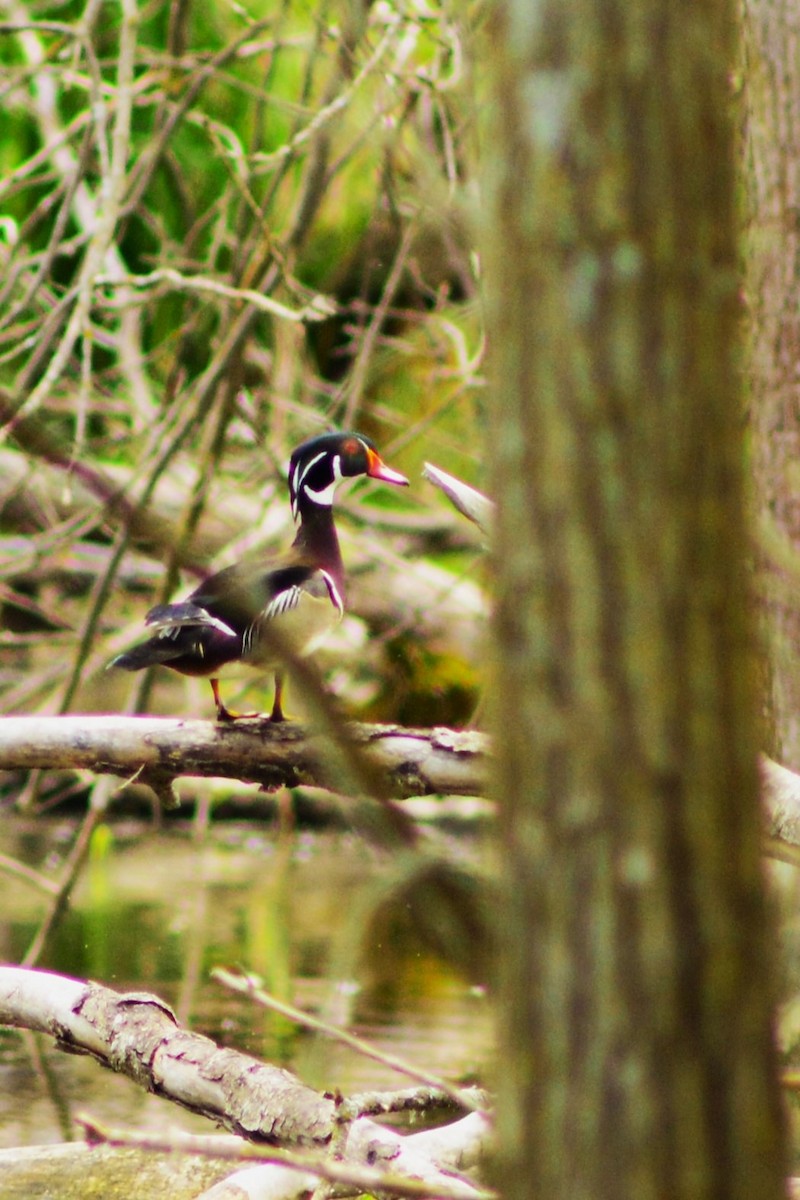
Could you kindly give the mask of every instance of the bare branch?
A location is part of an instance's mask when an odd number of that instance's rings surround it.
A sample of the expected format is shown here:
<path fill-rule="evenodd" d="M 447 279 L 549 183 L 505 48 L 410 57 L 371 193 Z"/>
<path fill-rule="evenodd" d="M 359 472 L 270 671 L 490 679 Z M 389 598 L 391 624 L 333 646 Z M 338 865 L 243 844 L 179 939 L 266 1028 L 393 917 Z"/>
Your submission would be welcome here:
<path fill-rule="evenodd" d="M 430 463 L 425 463 L 423 476 L 436 486 L 441 489 L 458 511 L 476 524 L 486 533 L 490 533 L 494 517 L 494 506 L 492 501 L 482 493 Z"/>
<path fill-rule="evenodd" d="M 315 296 L 303 309 L 295 310 L 256 290 L 235 288 L 214 279 L 198 275 L 187 276 L 172 268 L 161 268 L 143 276 L 128 276 L 122 277 L 100 276 L 94 282 L 115 287 L 149 289 L 160 283 L 169 283 L 176 291 L 183 291 L 214 294 L 223 298 L 245 302 L 262 311 L 286 320 L 303 323 L 324 320 L 335 313 L 335 306 L 324 296 Z M 124 302 L 129 304 L 135 302 L 129 294 Z"/>
<path fill-rule="evenodd" d="M 35 411 L 62 373 L 76 341 L 86 330 L 90 311 L 93 279 L 102 268 L 115 277 L 124 273 L 124 265 L 113 237 L 125 183 L 135 82 L 134 73 L 138 12 L 132 0 L 120 0 L 122 15 L 118 61 L 116 114 L 112 137 L 111 159 L 104 174 L 101 196 L 96 196 L 83 180 L 74 188 L 74 214 L 78 223 L 90 236 L 77 287 L 77 300 L 66 328 L 42 378 L 19 407 L 17 418 Z M 41 130 L 43 146 L 40 157 L 52 160 L 64 181 L 72 180 L 79 166 L 59 119 L 55 85 L 47 72 L 39 69 L 34 90 L 35 115 Z M 123 310 L 120 331 L 120 355 L 131 391 L 139 407 L 150 410 L 151 399 L 141 356 L 139 318 L 135 309 Z M 24 9 L 19 3 L 11 6 L 11 14 L 21 26 L 20 39 L 27 61 L 40 69 L 45 57 L 41 42 Z M 89 35 L 90 20 L 96 16 L 97 5 L 89 5 L 83 25 L 74 32 L 91 63 L 92 57 Z M 80 119 L 91 120 L 90 114 L 82 114 Z M 0 429 L 0 439 L 6 435 Z"/>
<path fill-rule="evenodd" d="M 35 965 L 44 948 L 49 935 L 62 913 L 76 884 L 89 851 L 92 835 L 102 815 L 100 805 L 93 805 L 84 816 L 64 866 L 60 880 L 54 892 L 46 913 L 40 924 L 23 960 L 23 965 L 27 967 Z M 108 787 L 107 781 L 103 781 L 103 786 Z"/>
<path fill-rule="evenodd" d="M 365 1118 L 341 1122 L 334 1099 L 317 1093 L 287 1071 L 233 1050 L 218 1048 L 210 1039 L 180 1028 L 170 1008 L 156 997 L 145 993 L 117 993 L 105 987 L 49 973 L 0 966 L 0 1023 L 47 1033 L 72 1052 L 83 1053 L 150 1090 L 190 1110 L 211 1118 L 258 1146 L 249 1146 L 214 1137 L 173 1134 L 167 1139 L 107 1129 L 88 1118 L 81 1118 L 92 1142 L 104 1141 L 113 1145 L 196 1153 L 223 1158 L 277 1163 L 350 1188 L 410 1197 L 442 1197 L 448 1200 L 489 1200 L 490 1194 L 452 1173 L 473 1165 L 485 1154 L 492 1127 L 486 1117 L 473 1113 L 440 1130 L 402 1136 Z"/>
<path fill-rule="evenodd" d="M 145 993 L 120 994 L 102 986 L 49 973 L 12 967 L 0 967 L 0 1023 L 47 1033 L 72 1051 L 91 1055 L 100 1063 L 190 1110 L 222 1122 L 228 1129 L 254 1140 L 286 1145 L 326 1145 L 333 1134 L 334 1102 L 318 1095 L 288 1072 L 233 1050 L 219 1049 L 210 1039 L 180 1028 L 170 1008 L 156 997 Z"/>
<path fill-rule="evenodd" d="M 59 891 L 59 885 L 45 876 L 29 867 L 23 863 L 4 854 L 0 854 L 0 871 L 12 875 L 27 882 L 32 886 L 52 896 L 57 895 Z"/>
<path fill-rule="evenodd" d="M 221 968 L 212 970 L 212 977 L 223 985 L 240 994 L 248 996 L 261 1006 L 284 1015 L 293 1021 L 333 1039 L 367 1057 L 379 1062 L 393 1070 L 439 1091 L 454 1103 L 471 1110 L 480 1111 L 482 1102 L 476 1095 L 452 1086 L 442 1079 L 398 1057 L 380 1050 L 345 1030 L 333 1026 L 280 1000 L 257 987 L 249 977 L 238 975 Z"/>
<path fill-rule="evenodd" d="M 413 1143 L 415 1135 L 403 1138 L 364 1118 L 357 1142 L 360 1157 L 371 1162 L 377 1159 L 392 1163 L 389 1169 L 314 1155 L 273 1149 L 269 1150 L 246 1145 L 233 1145 L 218 1138 L 179 1133 L 174 1133 L 165 1138 L 152 1134 L 140 1134 L 111 1129 L 84 1117 L 81 1121 L 92 1143 L 105 1142 L 114 1146 L 144 1149 L 154 1152 L 176 1151 L 238 1161 L 255 1161 L 272 1165 L 279 1164 L 294 1171 L 309 1174 L 358 1192 L 390 1194 L 416 1200 L 493 1200 L 495 1193 L 482 1191 L 451 1176 L 446 1176 L 429 1160 L 422 1169 L 422 1156 L 411 1150 L 404 1156 L 411 1159 L 413 1175 L 404 1175 L 403 1143 Z M 296 1189 L 297 1195 L 307 1189 L 304 1176 Z"/>
<path fill-rule="evenodd" d="M 220 777 L 258 782 L 269 788 L 305 784 L 330 786 L 329 740 L 307 727 L 294 723 L 273 725 L 265 718 L 247 718 L 230 725 L 209 721 L 102 715 L 51 717 L 7 717 L 0 719 L 0 770 L 29 769 L 83 769 L 126 777 L 136 774 L 139 781 L 156 785 L 181 776 Z M 487 787 L 488 753 L 486 737 L 479 732 L 348 724 L 347 731 L 375 772 L 385 780 L 386 792 L 399 798 L 429 794 L 484 795 Z"/>
<path fill-rule="evenodd" d="M 762 796 L 766 811 L 768 835 L 791 846 L 800 847 L 800 775 L 762 755 L 760 762 Z"/>
<path fill-rule="evenodd" d="M 343 111 L 350 103 L 352 98 L 367 78 L 374 73 L 379 63 L 396 41 L 398 31 L 402 26 L 402 17 L 387 7 L 381 11 L 381 18 L 385 23 L 386 28 L 375 49 L 348 87 L 337 94 L 334 99 L 319 109 L 308 123 L 278 150 L 270 153 L 255 153 L 252 159 L 256 171 L 273 168 L 287 158 L 291 158 L 299 147 L 312 140 L 315 134 L 337 114 Z"/>

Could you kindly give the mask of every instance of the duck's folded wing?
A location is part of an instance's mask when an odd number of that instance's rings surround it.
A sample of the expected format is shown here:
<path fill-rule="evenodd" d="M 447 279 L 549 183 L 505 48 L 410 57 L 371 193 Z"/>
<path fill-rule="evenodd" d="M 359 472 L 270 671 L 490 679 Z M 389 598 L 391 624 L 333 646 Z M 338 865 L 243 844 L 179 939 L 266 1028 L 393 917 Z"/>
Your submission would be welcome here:
<path fill-rule="evenodd" d="M 245 628 L 255 620 L 271 619 L 296 607 L 304 593 L 320 599 L 328 599 L 340 613 L 343 607 L 339 591 L 328 572 L 307 563 L 291 563 L 287 565 L 264 567 L 244 567 L 238 564 L 219 573 L 200 585 L 184 604 L 162 606 L 167 610 L 186 609 L 190 622 L 194 611 L 211 614 L 213 619 L 237 630 Z"/>
<path fill-rule="evenodd" d="M 265 620 L 273 619 L 296 608 L 304 596 L 320 601 L 328 601 L 340 616 L 343 610 L 343 603 L 335 582 L 328 572 L 320 568 L 304 571 L 303 578 L 297 578 L 297 568 L 293 568 L 291 572 L 287 572 L 283 578 L 272 578 L 272 596 L 262 610 L 261 618 Z"/>
<path fill-rule="evenodd" d="M 210 674 L 240 659 L 252 665 L 266 666 L 275 664 L 276 636 L 291 653 L 307 654 L 342 614 L 342 600 L 329 572 L 303 564 L 293 564 L 268 570 L 233 567 L 210 578 L 185 601 L 153 607 L 145 618 L 152 635 L 148 641 L 117 657 L 113 664 L 133 671 L 162 662 L 188 674 Z M 268 628 L 276 633 L 266 637 Z"/>
<path fill-rule="evenodd" d="M 212 628 L 230 637 L 236 637 L 236 631 L 227 623 L 203 607 L 190 601 L 156 606 L 148 612 L 145 621 L 147 626 L 155 630 L 159 636 L 172 636 L 180 630 L 188 628 Z"/>
<path fill-rule="evenodd" d="M 314 650 L 342 616 L 343 605 L 335 582 L 327 571 L 315 569 L 305 573 L 302 583 L 291 581 L 297 577 L 294 571 L 282 579 L 270 578 L 272 596 L 244 631 L 242 641 L 243 654 L 249 661 L 274 661 L 275 654 L 282 651 L 302 656 Z"/>

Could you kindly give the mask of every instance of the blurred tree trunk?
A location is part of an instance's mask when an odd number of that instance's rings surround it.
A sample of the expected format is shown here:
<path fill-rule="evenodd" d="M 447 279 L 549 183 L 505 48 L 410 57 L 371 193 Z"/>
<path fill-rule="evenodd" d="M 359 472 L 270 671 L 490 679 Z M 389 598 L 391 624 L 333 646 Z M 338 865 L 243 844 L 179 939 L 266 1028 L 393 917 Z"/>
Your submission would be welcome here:
<path fill-rule="evenodd" d="M 486 141 L 485 271 L 495 395 L 489 450 L 497 500 L 494 726 L 506 889 L 502 926 L 499 1110 L 501 1187 L 506 1198 L 775 1198 L 783 1193 L 780 1108 L 772 1040 L 767 927 L 760 866 L 751 630 L 746 602 L 743 446 L 735 355 L 738 298 L 730 71 L 735 52 L 733 0 L 543 0 L 535 6 L 494 0 L 487 57 L 495 118 Z"/>
<path fill-rule="evenodd" d="M 800 769 L 800 441 L 800 131 L 800 25 L 796 0 L 743 0 L 743 158 L 745 170 L 745 255 L 748 344 L 744 370 L 749 388 L 760 564 L 758 597 L 768 655 L 766 687 L 766 750 L 795 770 Z"/>

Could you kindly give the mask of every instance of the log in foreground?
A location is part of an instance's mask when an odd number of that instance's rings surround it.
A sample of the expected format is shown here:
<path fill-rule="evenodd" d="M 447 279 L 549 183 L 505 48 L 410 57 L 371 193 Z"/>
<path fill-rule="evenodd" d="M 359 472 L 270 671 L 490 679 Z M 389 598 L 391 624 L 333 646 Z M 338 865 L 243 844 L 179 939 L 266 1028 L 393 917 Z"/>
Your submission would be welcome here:
<path fill-rule="evenodd" d="M 251 1140 L 282 1145 L 327 1146 L 334 1132 L 334 1100 L 320 1095 L 287 1071 L 231 1049 L 218 1048 L 210 1039 L 180 1027 L 173 1013 L 161 999 L 145 993 L 118 993 L 101 985 L 46 972 L 0 965 L 0 1024 L 43 1032 L 55 1037 L 62 1048 L 91 1055 L 101 1064 L 132 1079 L 150 1091 L 220 1123 L 233 1132 Z"/>
<path fill-rule="evenodd" d="M 88 770 L 148 783 L 161 793 L 169 782 L 181 776 L 222 777 L 258 783 L 267 789 L 304 784 L 340 788 L 342 748 L 308 726 L 292 722 L 277 725 L 262 717 L 243 719 L 232 723 L 139 716 L 75 715 L 47 717 L 0 717 L 0 769 Z M 486 795 L 488 769 L 486 737 L 478 732 L 347 723 L 347 737 L 380 780 L 390 796 L 404 798 L 429 794 Z"/>
<path fill-rule="evenodd" d="M 102 985 L 47 972 L 0 965 L 0 1024 L 39 1031 L 54 1037 L 62 1048 L 94 1057 L 99 1063 L 131 1078 L 146 1089 L 210 1119 L 259 1147 L 258 1157 L 268 1162 L 233 1175 L 228 1190 L 212 1189 L 208 1197 L 256 1195 L 278 1200 L 292 1200 L 311 1191 L 316 1178 L 351 1184 L 350 1191 L 413 1197 L 445 1197 L 449 1200 L 496 1200 L 460 1173 L 475 1168 L 485 1156 L 492 1138 L 489 1116 L 474 1111 L 434 1130 L 404 1134 L 392 1131 L 359 1114 L 356 1098 L 350 1099 L 350 1117 L 344 1117 L 334 1096 L 318 1093 L 289 1072 L 232 1049 L 221 1048 L 207 1038 L 181 1027 L 166 1003 L 147 993 L 119 993 Z M 83 1119 L 93 1141 L 99 1135 L 119 1145 L 188 1153 L 201 1152 L 227 1158 L 250 1158 L 246 1148 L 226 1140 L 172 1133 L 165 1137 L 131 1134 L 116 1136 Z M 276 1162 L 295 1167 L 288 1180 Z"/>

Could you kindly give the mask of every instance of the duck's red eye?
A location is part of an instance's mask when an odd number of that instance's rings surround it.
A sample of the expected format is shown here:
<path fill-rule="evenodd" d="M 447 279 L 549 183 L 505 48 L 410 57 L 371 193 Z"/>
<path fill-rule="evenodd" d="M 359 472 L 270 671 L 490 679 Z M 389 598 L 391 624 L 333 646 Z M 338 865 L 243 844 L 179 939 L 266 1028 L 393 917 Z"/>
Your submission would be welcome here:
<path fill-rule="evenodd" d="M 362 445 L 355 438 L 349 438 L 344 441 L 341 446 L 341 453 L 343 457 L 347 458 L 355 456 L 363 449 Z"/>

